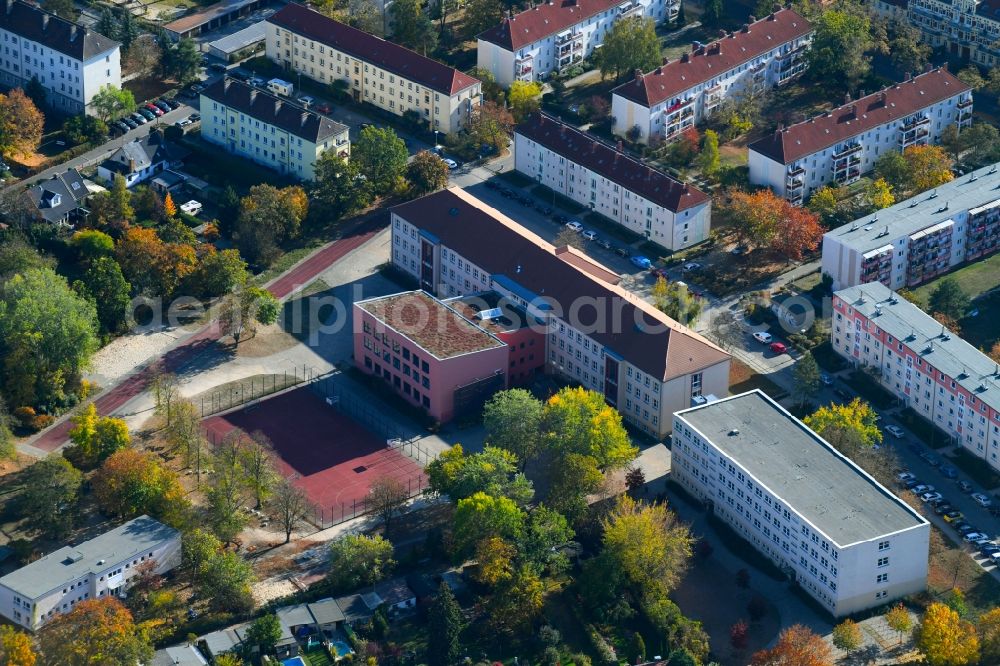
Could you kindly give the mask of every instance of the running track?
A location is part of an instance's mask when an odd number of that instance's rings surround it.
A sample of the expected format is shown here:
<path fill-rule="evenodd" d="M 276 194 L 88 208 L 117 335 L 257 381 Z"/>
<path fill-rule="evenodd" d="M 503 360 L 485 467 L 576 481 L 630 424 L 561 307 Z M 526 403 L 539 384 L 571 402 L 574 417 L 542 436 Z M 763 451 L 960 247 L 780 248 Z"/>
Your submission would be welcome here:
<path fill-rule="evenodd" d="M 386 211 L 380 211 L 361 223 L 351 234 L 331 243 L 272 282 L 267 288 L 280 300 L 287 298 L 295 290 L 311 281 L 333 264 L 375 236 L 389 222 Z M 151 365 L 147 365 L 127 376 L 116 385 L 103 392 L 94 402 L 98 415 L 110 415 L 146 389 L 151 373 Z M 164 367 L 169 371 L 178 371 L 201 353 L 211 348 L 220 336 L 214 321 L 204 327 L 182 343 L 166 352 L 162 358 Z M 73 425 L 66 416 L 27 444 L 50 453 L 68 441 L 68 434 Z"/>

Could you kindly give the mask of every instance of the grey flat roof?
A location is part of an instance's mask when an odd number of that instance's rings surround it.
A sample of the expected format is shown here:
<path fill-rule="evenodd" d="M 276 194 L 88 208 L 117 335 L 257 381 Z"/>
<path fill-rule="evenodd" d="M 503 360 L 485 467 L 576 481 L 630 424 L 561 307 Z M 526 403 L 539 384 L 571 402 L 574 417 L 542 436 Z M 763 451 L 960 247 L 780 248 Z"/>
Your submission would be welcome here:
<path fill-rule="evenodd" d="M 308 604 L 308 608 L 318 624 L 322 625 L 331 624 L 344 621 L 344 614 L 337 602 L 332 598 L 327 598 Z"/>
<path fill-rule="evenodd" d="M 844 225 L 828 232 L 823 236 L 835 239 L 856 251 L 863 253 L 879 248 L 931 226 L 948 220 L 965 211 L 1000 199 L 1000 168 L 995 164 L 956 178 L 933 190 L 927 191 Z"/>
<path fill-rule="evenodd" d="M 265 40 L 266 38 L 266 21 L 260 21 L 236 32 L 209 43 L 208 46 L 228 54 L 233 53 Z"/>
<path fill-rule="evenodd" d="M 65 546 L 1 578 L 0 584 L 30 599 L 35 599 L 50 591 L 90 573 L 105 571 L 110 565 L 123 562 L 151 550 L 167 541 L 179 537 L 178 531 L 144 515 L 128 522 L 95 538 L 75 546 Z"/>
<path fill-rule="evenodd" d="M 305 603 L 278 608 L 276 614 L 280 621 L 285 624 L 290 628 L 303 625 L 313 626 L 314 619 L 309 609 Z"/>
<path fill-rule="evenodd" d="M 678 416 L 735 461 L 761 485 L 787 504 L 827 538 L 842 547 L 926 524 L 922 517 L 761 391 L 756 390 L 679 412 Z"/>
<path fill-rule="evenodd" d="M 954 333 L 949 332 L 935 319 L 879 282 L 875 282 L 844 289 L 834 293 L 857 311 L 873 321 L 877 326 L 911 349 L 929 365 L 952 378 L 971 394 L 994 410 L 1000 411 L 1000 365 Z"/>

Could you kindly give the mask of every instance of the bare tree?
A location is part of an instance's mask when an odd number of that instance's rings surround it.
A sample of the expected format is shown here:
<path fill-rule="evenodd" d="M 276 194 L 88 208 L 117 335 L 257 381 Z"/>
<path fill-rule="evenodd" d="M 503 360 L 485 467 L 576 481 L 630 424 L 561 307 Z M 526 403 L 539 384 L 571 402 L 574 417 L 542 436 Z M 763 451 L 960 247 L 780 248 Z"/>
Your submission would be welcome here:
<path fill-rule="evenodd" d="M 163 51 L 152 34 L 142 34 L 132 43 L 125 60 L 126 68 L 130 73 L 134 73 L 141 77 L 149 76 L 158 66 L 163 56 Z"/>
<path fill-rule="evenodd" d="M 166 417 L 167 425 L 170 425 L 174 403 L 179 397 L 179 383 L 175 374 L 163 370 L 162 365 L 158 364 L 152 368 L 149 386 L 154 395 L 156 414 Z"/>
<path fill-rule="evenodd" d="M 383 476 L 373 482 L 369 489 L 368 504 L 377 515 L 382 518 L 387 530 L 392 518 L 407 500 L 409 494 L 405 485 L 395 477 Z"/>
<path fill-rule="evenodd" d="M 242 466 L 246 474 L 246 484 L 253 494 L 256 501 L 256 508 L 260 509 L 263 503 L 272 493 L 279 477 L 275 468 L 275 458 L 271 441 L 262 431 L 255 431 L 250 437 L 240 448 L 239 454 Z"/>
<path fill-rule="evenodd" d="M 744 339 L 744 333 L 742 325 L 733 312 L 729 310 L 723 310 L 712 314 L 709 325 L 709 336 L 724 349 L 732 349 L 741 346 Z"/>
<path fill-rule="evenodd" d="M 286 536 L 285 543 L 289 543 L 291 533 L 302 524 L 310 509 L 310 505 L 306 495 L 302 490 L 293 484 L 292 479 L 285 478 L 280 481 L 275 489 L 272 504 L 272 514 L 274 518 L 283 528 Z"/>
<path fill-rule="evenodd" d="M 166 428 L 166 440 L 170 450 L 183 456 L 185 467 L 191 467 L 192 463 L 198 460 L 205 443 L 205 436 L 201 426 L 201 421 L 198 409 L 193 403 L 187 400 L 178 399 L 173 402 L 171 407 L 172 417 Z"/>

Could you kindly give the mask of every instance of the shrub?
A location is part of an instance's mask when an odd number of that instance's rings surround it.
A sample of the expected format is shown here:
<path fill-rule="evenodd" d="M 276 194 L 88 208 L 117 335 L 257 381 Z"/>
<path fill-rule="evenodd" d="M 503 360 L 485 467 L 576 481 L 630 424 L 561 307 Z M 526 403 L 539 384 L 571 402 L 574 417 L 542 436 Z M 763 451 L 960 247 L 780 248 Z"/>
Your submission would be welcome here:
<path fill-rule="evenodd" d="M 608 643 L 599 633 L 593 625 L 587 625 L 588 636 L 590 640 L 595 653 L 598 656 L 601 666 L 617 666 L 618 660 L 613 648 Z"/>
<path fill-rule="evenodd" d="M 32 428 L 32 424 L 36 413 L 33 407 L 27 406 L 23 406 L 14 410 L 13 415 L 24 428 Z"/>
<path fill-rule="evenodd" d="M 55 421 L 55 417 L 48 414 L 38 414 L 32 419 L 31 428 L 36 432 L 48 427 Z"/>

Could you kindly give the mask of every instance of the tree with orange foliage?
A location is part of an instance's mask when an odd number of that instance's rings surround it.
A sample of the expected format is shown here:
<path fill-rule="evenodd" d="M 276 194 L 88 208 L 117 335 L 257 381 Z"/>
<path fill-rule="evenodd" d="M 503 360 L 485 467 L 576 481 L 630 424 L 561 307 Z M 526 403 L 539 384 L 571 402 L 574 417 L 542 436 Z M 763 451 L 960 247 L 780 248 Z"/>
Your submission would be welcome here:
<path fill-rule="evenodd" d="M 171 296 L 180 283 L 197 268 L 197 254 L 192 246 L 181 243 L 164 243 L 153 229 L 133 227 L 125 230 L 116 247 L 116 257 L 126 278 L 137 291 L 153 293 L 167 297 Z"/>
<path fill-rule="evenodd" d="M 68 613 L 58 616 L 48 624 L 40 634 L 40 643 L 47 662 L 64 666 L 105 666 L 109 664 L 128 664 L 147 663 L 153 658 L 153 649 L 143 628 L 135 623 L 132 615 L 119 600 L 111 595 L 98 599 L 81 601 Z"/>
<path fill-rule="evenodd" d="M 942 146 L 930 145 L 917 145 L 905 148 L 903 155 L 909 165 L 909 180 L 913 193 L 918 193 L 941 185 L 950 181 L 954 178 L 951 169 L 953 162 Z"/>
<path fill-rule="evenodd" d="M 44 121 L 44 117 L 29 97 L 19 88 L 15 88 L 5 95 L 0 94 L 0 155 L 7 157 L 15 154 L 26 155 L 36 150 L 41 142 Z"/>
<path fill-rule="evenodd" d="M 165 214 L 168 218 L 173 218 L 177 213 L 177 209 L 173 201 L 170 193 L 168 192 L 164 198 L 163 203 L 164 210 Z"/>
<path fill-rule="evenodd" d="M 750 193 L 739 191 L 733 193 L 727 206 L 727 211 L 742 244 L 775 251 L 791 260 L 800 260 L 805 252 L 815 249 L 822 237 L 823 231 L 816 214 L 806 209 L 794 206 L 768 189 Z"/>
<path fill-rule="evenodd" d="M 820 223 L 817 215 L 804 208 L 792 206 L 786 203 L 782 218 L 779 224 L 777 233 L 770 244 L 770 248 L 783 256 L 790 261 L 800 261 L 805 253 L 816 249 L 822 238 L 824 230 Z"/>
<path fill-rule="evenodd" d="M 774 647 L 762 650 L 754 654 L 751 659 L 751 666 L 832 666 L 834 662 L 831 648 L 822 638 L 803 625 L 797 624 L 782 630 L 778 640 Z"/>
<path fill-rule="evenodd" d="M 946 328 L 953 334 L 957 336 L 961 336 L 961 327 L 957 320 L 947 314 L 940 312 L 936 312 L 931 316 L 939 323 Z"/>
<path fill-rule="evenodd" d="M 991 360 L 997 363 L 1000 363 L 1000 340 L 992 346 L 990 350 L 987 354 Z"/>
<path fill-rule="evenodd" d="M 0 662 L 6 666 L 34 666 L 38 657 L 33 648 L 32 638 L 26 633 L 17 630 L 10 625 L 0 626 Z"/>
<path fill-rule="evenodd" d="M 175 526 L 183 524 L 190 506 L 176 474 L 163 466 L 151 455 L 132 449 L 122 449 L 108 457 L 92 478 L 92 487 L 98 503 L 105 512 L 126 518 L 147 514 Z"/>

